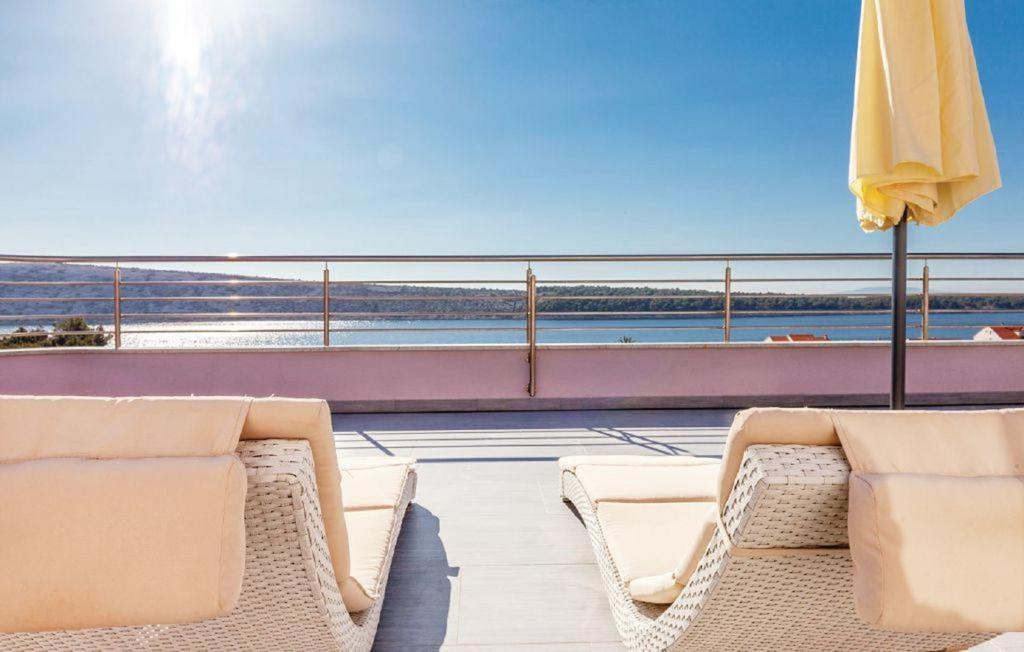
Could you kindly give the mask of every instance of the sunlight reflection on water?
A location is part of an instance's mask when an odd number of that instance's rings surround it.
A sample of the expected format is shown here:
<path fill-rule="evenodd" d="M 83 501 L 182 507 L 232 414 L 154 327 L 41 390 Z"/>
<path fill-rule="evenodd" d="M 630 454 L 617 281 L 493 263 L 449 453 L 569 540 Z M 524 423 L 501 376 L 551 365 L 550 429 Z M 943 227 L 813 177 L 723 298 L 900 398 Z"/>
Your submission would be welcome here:
<path fill-rule="evenodd" d="M 299 347 L 323 345 L 322 321 L 238 320 L 213 322 L 125 323 L 122 341 L 125 347 L 140 348 Z M 517 320 L 485 319 L 432 320 L 337 320 L 332 322 L 331 345 L 454 344 L 515 344 L 525 342 L 524 322 Z M 720 318 L 698 319 L 583 319 L 538 320 L 539 341 L 543 343 L 613 343 L 626 336 L 637 343 L 719 342 L 722 338 Z M 733 341 L 760 341 L 769 336 L 803 331 L 829 335 L 832 340 L 883 340 L 888 338 L 887 315 L 838 315 L 834 316 L 740 317 L 733 319 Z M 984 314 L 945 314 L 932 316 L 932 338 L 969 339 L 984 323 L 1023 323 L 1023 313 L 1000 314 L 998 321 Z M 919 331 L 910 327 L 911 338 L 919 336 Z M 911 315 L 911 323 L 917 324 L 916 315 Z M 865 326 L 861 330 L 850 326 Z"/>

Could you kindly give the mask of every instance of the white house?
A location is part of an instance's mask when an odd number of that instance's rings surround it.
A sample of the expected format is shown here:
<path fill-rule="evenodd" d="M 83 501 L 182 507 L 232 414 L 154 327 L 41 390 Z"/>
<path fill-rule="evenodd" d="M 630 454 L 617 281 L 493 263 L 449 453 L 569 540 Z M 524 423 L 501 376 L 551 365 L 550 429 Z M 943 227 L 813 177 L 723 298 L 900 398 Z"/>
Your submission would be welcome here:
<path fill-rule="evenodd" d="M 988 326 L 979 331 L 974 335 L 973 339 L 979 341 L 994 341 L 1017 340 L 1024 339 L 1024 325 L 1018 325 L 1014 326 Z"/>

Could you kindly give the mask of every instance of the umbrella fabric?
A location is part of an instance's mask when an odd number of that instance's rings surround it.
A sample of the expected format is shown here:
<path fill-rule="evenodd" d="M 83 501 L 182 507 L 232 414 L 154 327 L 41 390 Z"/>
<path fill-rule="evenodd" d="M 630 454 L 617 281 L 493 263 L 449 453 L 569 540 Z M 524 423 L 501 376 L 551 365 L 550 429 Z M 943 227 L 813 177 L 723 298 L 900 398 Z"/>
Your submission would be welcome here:
<path fill-rule="evenodd" d="M 850 160 L 850 190 L 856 195 L 859 221 L 864 231 L 884 230 L 898 224 L 907 208 L 910 220 L 933 226 L 950 219 L 960 207 L 1001 185 L 996 154 L 967 25 L 963 0 L 863 0 L 856 77 Z"/>

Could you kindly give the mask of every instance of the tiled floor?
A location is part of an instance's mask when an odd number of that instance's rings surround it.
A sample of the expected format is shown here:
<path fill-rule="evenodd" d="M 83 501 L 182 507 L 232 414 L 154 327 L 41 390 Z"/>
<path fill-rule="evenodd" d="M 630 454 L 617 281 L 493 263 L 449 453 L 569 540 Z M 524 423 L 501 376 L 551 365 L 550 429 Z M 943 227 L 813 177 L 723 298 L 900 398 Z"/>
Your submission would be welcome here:
<path fill-rule="evenodd" d="M 396 650 L 452 648 L 456 650 L 621 650 L 585 530 L 558 497 L 557 457 L 578 454 L 682 454 L 720 456 L 733 411 L 723 410 L 651 410 L 647 411 L 600 411 L 334 415 L 336 441 L 343 455 L 406 455 L 418 459 L 419 485 L 415 503 L 405 520 L 389 584 L 376 649 Z M 1024 635 L 1007 635 L 981 648 L 986 652 L 1024 651 Z"/>

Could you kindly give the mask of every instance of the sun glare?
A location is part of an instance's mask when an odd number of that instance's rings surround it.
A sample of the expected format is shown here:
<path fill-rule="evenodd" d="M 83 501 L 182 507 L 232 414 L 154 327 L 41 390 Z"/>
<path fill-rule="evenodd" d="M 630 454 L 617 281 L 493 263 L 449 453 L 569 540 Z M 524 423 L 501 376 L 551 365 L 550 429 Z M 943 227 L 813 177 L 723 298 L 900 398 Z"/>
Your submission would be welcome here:
<path fill-rule="evenodd" d="M 204 6 L 199 3 L 188 0 L 168 1 L 166 8 L 163 42 L 164 63 L 186 78 L 194 79 L 199 77 L 203 43 L 200 32 L 200 23 L 205 17 L 199 15 Z"/>
<path fill-rule="evenodd" d="M 168 154 L 171 159 L 196 173 L 204 172 L 219 158 L 221 133 L 245 103 L 241 73 L 247 47 L 237 6 L 230 2 L 204 2 L 196 0 L 164 0 L 157 11 L 157 29 L 160 51 L 159 83 L 163 102 Z"/>

